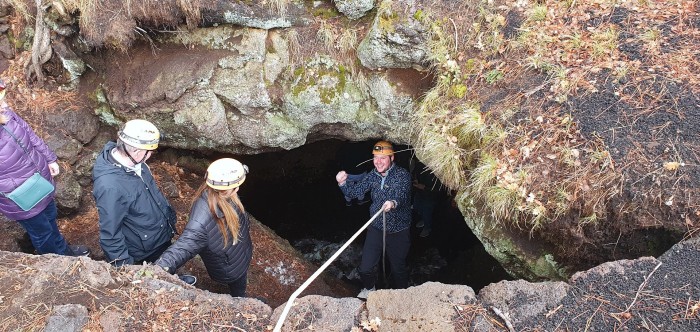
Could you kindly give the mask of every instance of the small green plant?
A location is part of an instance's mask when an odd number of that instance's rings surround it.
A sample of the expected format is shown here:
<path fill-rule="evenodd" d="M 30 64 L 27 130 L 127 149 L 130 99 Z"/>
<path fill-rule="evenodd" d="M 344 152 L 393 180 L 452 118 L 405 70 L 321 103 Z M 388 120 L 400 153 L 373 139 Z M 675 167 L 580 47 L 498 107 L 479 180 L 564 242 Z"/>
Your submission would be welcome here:
<path fill-rule="evenodd" d="M 529 220 L 527 220 L 527 224 L 529 224 L 531 232 L 541 227 L 547 219 L 547 209 L 541 204 L 537 204 L 531 203 L 527 205 L 526 210 L 528 213 Z"/>
<path fill-rule="evenodd" d="M 455 97 L 456 98 L 460 99 L 464 98 L 465 95 L 468 90 L 466 85 L 464 84 L 456 84 L 451 87 L 451 95 Z"/>
<path fill-rule="evenodd" d="M 555 199 L 554 216 L 556 217 L 564 215 L 570 208 L 570 202 L 573 198 L 566 190 L 562 185 L 557 190 L 555 195 Z"/>
<path fill-rule="evenodd" d="M 577 50 L 582 48 L 585 46 L 585 42 L 584 42 L 581 34 L 577 32 L 572 35 L 565 35 L 564 37 L 566 38 L 565 47 L 570 50 Z"/>
<path fill-rule="evenodd" d="M 544 21 L 547 17 L 548 8 L 544 5 L 536 5 L 532 10 L 530 14 L 530 21 L 531 21 L 535 22 Z"/>
<path fill-rule="evenodd" d="M 659 49 L 661 42 L 661 31 L 655 27 L 646 30 L 641 36 L 641 40 L 645 41 L 645 46 L 648 51 L 656 51 Z"/>
<path fill-rule="evenodd" d="M 578 223 L 579 227 L 581 227 L 588 224 L 592 224 L 594 225 L 597 223 L 598 219 L 597 215 L 594 211 L 591 215 L 584 217 L 580 218 Z"/>
<path fill-rule="evenodd" d="M 629 66 L 628 68 L 627 64 L 623 64 L 614 68 L 614 76 L 617 81 L 619 81 L 623 79 L 627 76 L 629 71 Z"/>
<path fill-rule="evenodd" d="M 654 27 L 655 28 L 649 28 L 644 31 L 641 36 L 642 39 L 649 42 L 657 42 L 659 39 L 661 35 L 661 31 Z"/>
<path fill-rule="evenodd" d="M 503 79 L 504 75 L 501 71 L 497 69 L 494 69 L 486 73 L 485 78 L 485 79 L 487 83 L 492 85 Z"/>
<path fill-rule="evenodd" d="M 598 58 L 609 56 L 617 48 L 618 32 L 615 27 L 608 27 L 603 31 L 594 33 L 591 38 L 592 38 L 593 42 L 591 46 L 592 52 L 593 57 Z"/>
<path fill-rule="evenodd" d="M 426 16 L 423 10 L 419 9 L 414 13 L 413 18 L 416 20 L 420 22 L 424 22 L 424 20 L 426 17 Z"/>
<path fill-rule="evenodd" d="M 527 65 L 527 67 L 538 70 L 551 66 L 541 54 L 537 53 L 526 58 L 525 61 Z"/>

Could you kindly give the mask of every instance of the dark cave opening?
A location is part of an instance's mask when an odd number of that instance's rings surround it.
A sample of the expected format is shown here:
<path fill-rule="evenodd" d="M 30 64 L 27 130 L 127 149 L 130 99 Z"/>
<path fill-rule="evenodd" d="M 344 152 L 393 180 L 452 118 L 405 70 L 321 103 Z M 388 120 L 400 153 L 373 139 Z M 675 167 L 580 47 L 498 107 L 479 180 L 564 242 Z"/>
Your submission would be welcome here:
<path fill-rule="evenodd" d="M 369 204 L 360 205 L 355 201 L 348 207 L 335 179 L 337 172 L 365 160 L 369 161 L 348 172 L 373 169 L 371 149 L 376 140 L 360 142 L 346 142 L 338 140 L 325 140 L 312 143 L 287 151 L 234 156 L 250 167 L 250 173 L 239 194 L 249 212 L 308 256 L 304 244 L 311 240 L 341 244 L 348 240 L 370 217 Z M 421 228 L 415 227 L 420 218 L 415 211 L 411 231 L 412 240 L 408 260 L 411 276 L 410 285 L 417 285 L 429 281 L 467 285 L 477 291 L 490 283 L 511 279 L 494 258 L 487 254 L 482 245 L 467 226 L 445 189 L 444 195 L 440 195 L 435 207 L 432 231 L 428 237 L 420 237 Z M 415 157 L 409 146 L 396 146 L 396 165 L 409 169 L 409 161 Z M 361 250 L 364 239 L 362 235 L 352 243 Z M 383 288 L 380 276 L 379 287 Z"/>

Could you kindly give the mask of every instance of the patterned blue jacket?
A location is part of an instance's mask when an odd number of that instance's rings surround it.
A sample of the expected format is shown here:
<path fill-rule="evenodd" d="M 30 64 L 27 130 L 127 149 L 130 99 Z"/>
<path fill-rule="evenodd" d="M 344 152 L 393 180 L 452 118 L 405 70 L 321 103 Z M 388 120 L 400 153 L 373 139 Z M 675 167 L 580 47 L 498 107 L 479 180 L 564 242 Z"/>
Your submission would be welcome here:
<path fill-rule="evenodd" d="M 387 233 L 394 233 L 410 228 L 411 218 L 410 202 L 411 196 L 411 176 L 407 170 L 392 163 L 391 168 L 387 171 L 387 175 L 384 177 L 374 169 L 361 180 L 354 182 L 348 181 L 339 187 L 346 197 L 360 199 L 369 191 L 371 194 L 372 203 L 370 207 L 370 215 L 374 215 L 382 206 L 387 200 L 393 200 L 397 203 L 395 209 L 390 210 L 386 215 Z M 372 222 L 371 226 L 383 231 L 383 219 L 381 215 Z"/>

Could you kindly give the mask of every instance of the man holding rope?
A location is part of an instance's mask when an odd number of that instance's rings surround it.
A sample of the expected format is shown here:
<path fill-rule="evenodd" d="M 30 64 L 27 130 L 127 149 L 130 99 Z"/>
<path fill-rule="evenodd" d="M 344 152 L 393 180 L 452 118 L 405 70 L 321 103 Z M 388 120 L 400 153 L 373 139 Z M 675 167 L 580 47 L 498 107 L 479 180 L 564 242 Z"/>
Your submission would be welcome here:
<path fill-rule="evenodd" d="M 394 164 L 394 150 L 392 144 L 386 141 L 379 141 L 374 146 L 372 152 L 375 169 L 358 182 L 346 182 L 348 176 L 344 169 L 335 176 L 341 190 L 346 197 L 359 199 L 369 192 L 372 200 L 370 208 L 370 215 L 380 210 L 386 211 L 383 218 L 376 218 L 367 230 L 359 271 L 363 285 L 362 291 L 358 294 L 358 298 L 366 299 L 369 292 L 375 290 L 376 276 L 376 268 L 383 253 L 389 264 L 393 281 L 395 288 L 406 288 L 408 284 L 408 272 L 406 261 L 410 245 L 410 235 L 411 213 L 410 209 L 411 187 L 411 176 L 407 170 Z"/>

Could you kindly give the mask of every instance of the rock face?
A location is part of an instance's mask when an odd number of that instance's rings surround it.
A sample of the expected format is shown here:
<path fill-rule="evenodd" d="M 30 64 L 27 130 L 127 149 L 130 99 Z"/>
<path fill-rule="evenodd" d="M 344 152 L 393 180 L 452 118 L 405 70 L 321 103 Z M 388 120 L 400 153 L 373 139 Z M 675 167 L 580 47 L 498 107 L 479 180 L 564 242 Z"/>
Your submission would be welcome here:
<path fill-rule="evenodd" d="M 194 150 L 206 149 L 236 153 L 253 153 L 278 149 L 292 149 L 308 142 L 325 138 L 338 137 L 354 140 L 363 140 L 373 137 L 386 137 L 399 141 L 407 141 L 406 125 L 416 96 L 398 90 L 383 76 L 371 75 L 366 85 L 361 84 L 345 65 L 328 56 L 316 56 L 294 69 L 290 69 L 289 34 L 257 29 L 223 26 L 198 30 L 163 40 L 163 51 L 157 58 L 149 56 L 141 61 L 131 61 L 123 64 L 128 70 L 119 69 L 122 65 L 105 67 L 107 80 L 104 84 L 105 103 L 99 114 L 103 120 L 117 126 L 125 120 L 145 114 L 167 135 L 163 145 Z M 133 84 L 124 84 L 126 72 Z M 145 56 L 151 51 L 143 50 L 140 54 Z M 183 58 L 183 51 L 191 54 Z M 113 59 L 118 63 L 125 60 Z"/>
<path fill-rule="evenodd" d="M 470 287 L 430 282 L 403 290 L 379 290 L 370 293 L 366 303 L 354 298 L 338 298 L 310 295 L 297 299 L 282 327 L 282 331 L 298 331 L 304 329 L 323 331 L 348 331 L 354 328 L 378 331 L 491 331 L 510 326 L 515 330 L 558 330 L 581 331 L 593 326 L 598 330 L 609 330 L 625 326 L 632 330 L 651 328 L 668 331 L 698 331 L 700 327 L 700 286 L 696 281 L 699 276 L 696 266 L 688 263 L 700 260 L 700 237 L 678 244 L 658 259 L 648 257 L 635 260 L 609 262 L 574 276 L 567 282 L 530 283 L 520 280 L 491 284 L 476 295 Z M 234 298 L 197 289 L 153 266 L 128 266 L 117 270 L 103 262 L 97 262 L 85 257 L 77 258 L 52 255 L 37 256 L 14 253 L 0 252 L 0 284 L 4 285 L 3 298 L 3 326 L 13 331 L 44 326 L 54 329 L 60 323 L 63 331 L 70 326 L 80 327 L 88 321 L 86 327 L 107 330 L 155 330 L 154 326 L 176 329 L 185 326 L 207 326 L 258 331 L 268 330 L 275 326 L 283 308 L 279 305 L 274 311 L 267 305 L 254 298 Z M 25 311 L 26 307 L 37 307 L 32 313 Z"/>

